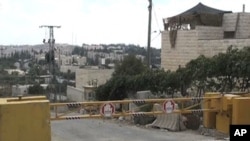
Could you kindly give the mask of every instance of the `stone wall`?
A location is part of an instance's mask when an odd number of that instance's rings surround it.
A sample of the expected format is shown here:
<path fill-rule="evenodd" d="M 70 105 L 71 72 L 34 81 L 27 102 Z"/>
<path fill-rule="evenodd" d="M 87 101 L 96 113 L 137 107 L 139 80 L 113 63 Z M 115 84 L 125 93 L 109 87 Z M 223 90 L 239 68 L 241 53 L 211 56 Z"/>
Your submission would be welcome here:
<path fill-rule="evenodd" d="M 242 47 L 250 46 L 250 39 L 225 39 L 221 40 L 199 40 L 198 43 L 199 48 L 198 49 L 198 53 L 201 54 L 202 54 L 208 57 L 211 57 L 219 53 L 226 53 L 227 48 L 230 46 L 236 47 L 240 49 L 244 48 Z"/>
<path fill-rule="evenodd" d="M 237 18 L 237 13 L 231 13 L 229 14 L 224 14 L 223 19 L 223 30 L 226 31 L 235 31 L 236 24 Z"/>
<path fill-rule="evenodd" d="M 250 13 L 240 13 L 239 16 L 239 21 L 237 30 L 236 34 L 236 38 L 241 38 L 245 39 L 246 38 L 250 38 Z"/>
<path fill-rule="evenodd" d="M 223 17 L 223 30 L 226 31 L 235 31 L 235 38 L 241 39 L 242 38 L 250 38 L 250 13 L 228 13 L 230 14 L 225 14 Z M 237 22 L 237 18 L 238 20 L 238 25 Z"/>
<path fill-rule="evenodd" d="M 205 26 L 204 26 L 196 26 L 197 38 L 199 40 L 210 40 L 219 39 L 223 39 L 223 31 L 222 27 Z"/>
<path fill-rule="evenodd" d="M 197 31 L 195 30 L 191 30 L 187 31 L 178 31 L 177 34 L 176 44 L 174 48 L 171 48 L 171 46 L 169 40 L 169 32 L 167 31 L 163 31 L 162 34 L 162 42 L 161 61 L 161 66 L 166 70 L 175 70 L 177 69 L 179 65 L 184 66 L 190 60 L 197 57 L 198 56 L 197 51 Z"/>

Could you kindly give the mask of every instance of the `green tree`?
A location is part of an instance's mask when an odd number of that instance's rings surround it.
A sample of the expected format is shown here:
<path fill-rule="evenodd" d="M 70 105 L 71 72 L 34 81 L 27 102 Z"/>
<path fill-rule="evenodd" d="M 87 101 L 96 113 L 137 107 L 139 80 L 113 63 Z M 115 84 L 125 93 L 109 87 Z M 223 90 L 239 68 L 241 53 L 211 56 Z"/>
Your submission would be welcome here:
<path fill-rule="evenodd" d="M 110 99 L 115 100 L 122 99 L 126 98 L 129 91 L 135 91 L 133 90 L 138 89 L 137 87 L 133 87 L 133 79 L 131 79 L 131 77 L 139 74 L 144 72 L 146 69 L 146 68 L 142 62 L 134 56 L 132 55 L 128 55 L 130 56 L 125 57 L 123 61 L 119 64 L 117 62 L 112 78 L 105 84 L 98 87 L 96 91 L 96 98 L 99 100 L 106 100 Z"/>
<path fill-rule="evenodd" d="M 41 84 L 34 84 L 34 85 L 29 87 L 28 89 L 28 93 L 31 94 L 40 95 L 45 94 L 45 89 L 41 86 L 39 85 Z"/>
<path fill-rule="evenodd" d="M 141 62 L 142 61 L 138 59 L 133 55 L 129 55 L 124 58 L 124 60 L 120 63 L 116 63 L 115 68 L 115 70 L 113 76 L 122 75 L 136 75 L 142 73 L 147 69 L 145 65 Z"/>
<path fill-rule="evenodd" d="M 77 46 L 73 49 L 72 54 L 73 55 L 75 55 L 86 56 L 87 52 L 87 50 L 82 47 Z"/>
<path fill-rule="evenodd" d="M 139 61 L 133 56 L 129 56 L 124 59 L 120 64 L 116 64 L 115 70 L 113 75 L 111 79 L 105 84 L 98 87 L 96 91 L 97 99 L 101 100 L 120 99 L 126 98 L 128 95 L 128 93 L 134 93 L 137 91 L 146 90 L 150 90 L 154 93 L 160 92 L 161 93 L 165 92 L 169 94 L 173 95 L 175 91 L 180 91 L 182 95 L 187 95 L 187 88 L 193 87 L 193 86 L 197 88 L 197 96 L 202 96 L 203 93 L 209 90 L 224 92 L 229 92 L 233 90 L 239 90 L 244 91 L 249 88 L 250 68 L 250 47 L 246 47 L 242 50 L 236 49 L 229 47 L 226 53 L 221 53 L 212 57 L 199 56 L 198 58 L 190 61 L 185 67 L 181 67 L 174 72 L 161 70 L 149 70 Z"/>

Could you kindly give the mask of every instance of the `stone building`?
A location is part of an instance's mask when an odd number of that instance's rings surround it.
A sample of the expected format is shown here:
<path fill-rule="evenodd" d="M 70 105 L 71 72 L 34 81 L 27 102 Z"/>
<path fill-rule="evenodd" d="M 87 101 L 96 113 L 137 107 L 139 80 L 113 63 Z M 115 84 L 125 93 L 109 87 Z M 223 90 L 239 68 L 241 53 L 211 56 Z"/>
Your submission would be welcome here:
<path fill-rule="evenodd" d="M 106 81 L 110 79 L 114 70 L 115 69 L 107 69 L 91 68 L 84 68 L 82 69 L 77 69 L 76 72 L 76 88 L 78 88 L 82 89 L 84 87 L 82 86 L 91 85 L 96 85 L 98 86 L 103 84 L 107 82 Z"/>
<path fill-rule="evenodd" d="M 207 57 L 211 57 L 219 53 L 227 52 L 226 51 L 229 46 L 240 48 L 250 46 L 250 13 L 245 12 L 244 7 L 242 12 L 237 13 L 233 13 L 230 11 L 226 11 L 215 9 L 199 3 L 199 4 L 192 8 L 182 13 L 175 16 L 164 19 L 164 30 L 162 33 L 162 39 L 161 62 L 161 67 L 165 70 L 170 70 L 174 71 L 180 67 L 184 67 L 190 60 L 195 59 L 200 55 L 204 55 Z"/>
<path fill-rule="evenodd" d="M 80 102 L 86 101 L 90 101 L 95 100 L 95 90 L 97 87 L 93 85 L 85 85 L 83 86 L 81 87 L 83 88 L 79 88 L 68 86 L 67 87 L 67 97 L 69 101 Z"/>

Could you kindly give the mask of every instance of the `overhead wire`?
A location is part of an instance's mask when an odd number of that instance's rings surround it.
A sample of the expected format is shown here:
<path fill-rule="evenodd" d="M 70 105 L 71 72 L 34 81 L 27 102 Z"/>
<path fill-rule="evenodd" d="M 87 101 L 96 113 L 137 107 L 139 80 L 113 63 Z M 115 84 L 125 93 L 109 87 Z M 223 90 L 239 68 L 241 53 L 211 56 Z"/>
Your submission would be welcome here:
<path fill-rule="evenodd" d="M 153 38 L 150 40 L 153 41 L 159 37 L 159 35 L 161 35 L 161 32 L 159 32 L 159 34 L 158 34 Z"/>
<path fill-rule="evenodd" d="M 158 20 L 155 8 L 154 4 L 152 2 L 152 7 L 154 15 L 154 18 L 156 22 L 156 26 L 158 27 L 159 34 L 158 34 L 152 39 L 150 40 L 153 41 L 159 37 L 160 34 L 161 36 L 161 31 Z"/>
<path fill-rule="evenodd" d="M 160 28 L 158 21 L 158 20 L 155 8 L 154 4 L 152 4 L 153 11 L 154 15 L 154 18 L 156 22 L 157 28 L 158 26 L 159 31 L 161 31 Z"/>

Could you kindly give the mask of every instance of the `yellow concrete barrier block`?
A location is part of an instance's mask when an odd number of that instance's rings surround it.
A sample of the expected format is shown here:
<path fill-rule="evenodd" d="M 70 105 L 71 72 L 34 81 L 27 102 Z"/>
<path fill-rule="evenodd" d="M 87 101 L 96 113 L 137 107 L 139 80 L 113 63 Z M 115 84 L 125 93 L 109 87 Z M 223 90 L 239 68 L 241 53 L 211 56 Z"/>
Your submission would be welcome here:
<path fill-rule="evenodd" d="M 221 99 L 211 99 L 211 104 L 210 108 L 216 108 L 220 109 L 221 107 Z M 217 97 L 222 95 L 219 93 L 212 93 L 214 94 L 210 95 L 210 97 Z"/>
<path fill-rule="evenodd" d="M 250 97 L 250 93 L 246 94 L 241 95 L 244 97 Z"/>
<path fill-rule="evenodd" d="M 242 97 L 238 95 L 229 94 L 225 94 L 222 98 L 222 110 L 224 111 L 228 111 L 232 110 L 232 99 Z"/>
<path fill-rule="evenodd" d="M 225 113 L 220 113 L 216 115 L 216 130 L 217 130 L 223 133 L 228 134 L 229 134 L 229 128 L 231 120 L 230 116 Z"/>
<path fill-rule="evenodd" d="M 207 128 L 215 128 L 216 126 L 216 112 L 203 112 L 203 126 Z M 217 102 L 221 100 L 218 99 L 213 99 L 209 100 L 204 100 L 203 103 L 203 109 L 219 108 L 216 106 L 219 106 L 219 102 Z M 220 93 L 205 93 L 205 97 L 215 97 L 220 96 Z"/>
<path fill-rule="evenodd" d="M 233 103 L 232 110 L 232 124 L 250 124 L 250 97 L 242 97 L 238 98 L 234 98 L 232 102 Z"/>
<path fill-rule="evenodd" d="M 29 96 L 27 97 L 16 97 L 6 98 L 7 102 L 16 101 L 24 101 L 39 100 L 47 100 L 46 96 Z"/>
<path fill-rule="evenodd" d="M 42 100 L 41 97 L 34 98 L 30 97 L 25 97 L 19 100 L 17 99 L 19 98 L 13 98 L 1 99 L 0 102 L 0 141 L 51 141 L 50 115 L 49 106 L 49 101 L 47 100 Z"/>
<path fill-rule="evenodd" d="M 212 128 L 213 130 L 216 126 L 216 113 L 214 112 L 203 112 L 203 126 L 207 128 Z"/>

